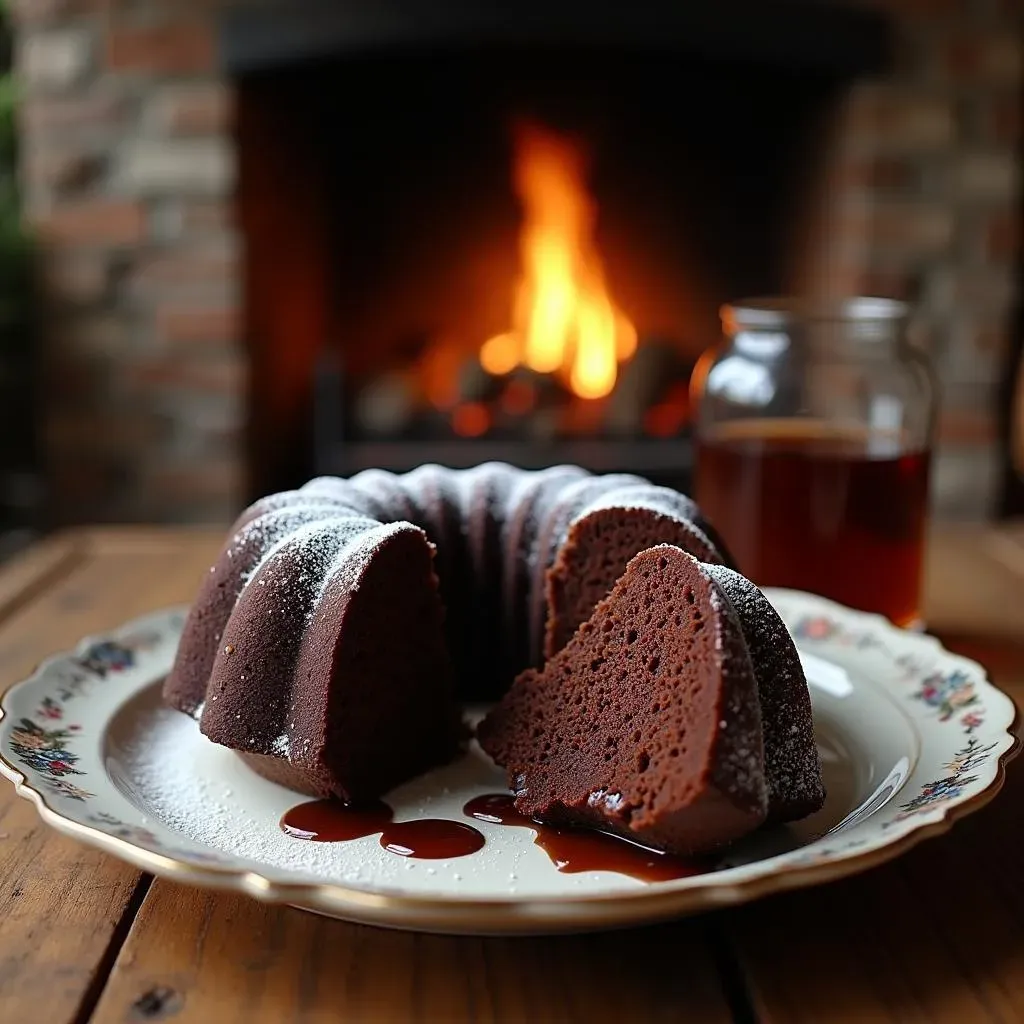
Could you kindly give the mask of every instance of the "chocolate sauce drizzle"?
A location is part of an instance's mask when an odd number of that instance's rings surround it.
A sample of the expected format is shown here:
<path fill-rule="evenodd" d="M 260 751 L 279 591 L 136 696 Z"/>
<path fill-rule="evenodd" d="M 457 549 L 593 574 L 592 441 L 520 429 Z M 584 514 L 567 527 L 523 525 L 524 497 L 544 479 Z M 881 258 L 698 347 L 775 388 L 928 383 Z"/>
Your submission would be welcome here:
<path fill-rule="evenodd" d="M 485 838 L 482 833 L 471 825 L 443 819 L 420 819 L 389 825 L 381 834 L 380 845 L 390 852 L 400 856 L 424 859 L 444 859 L 462 857 L 476 852 L 485 846 Z"/>
<path fill-rule="evenodd" d="M 291 837 L 314 842 L 344 842 L 380 833 L 380 845 L 395 855 L 419 859 L 452 859 L 473 854 L 485 846 L 485 836 L 471 825 L 446 819 L 418 819 L 395 823 L 393 809 L 382 800 L 355 806 L 332 800 L 314 800 L 297 805 L 284 813 L 279 826 Z M 535 832 L 534 843 L 542 849 L 559 872 L 609 871 L 622 874 L 647 882 L 664 881 L 694 876 L 710 869 L 698 860 L 688 860 L 639 845 L 609 833 L 587 829 L 557 827 L 535 821 L 517 811 L 511 794 L 485 794 L 468 801 L 463 809 L 466 816 L 492 824 L 528 828 Z"/>
<path fill-rule="evenodd" d="M 319 842 L 336 842 L 353 840 L 381 832 L 393 819 L 393 809 L 383 801 L 375 801 L 360 805 L 348 805 L 335 800 L 323 799 L 301 803 L 290 809 L 281 817 L 280 826 L 285 833 L 296 838 Z"/>
<path fill-rule="evenodd" d="M 464 808 L 466 815 L 491 823 L 532 829 L 535 833 L 534 844 L 542 848 L 559 872 L 574 873 L 590 871 L 607 871 L 619 873 L 647 882 L 672 880 L 704 873 L 709 867 L 695 860 L 687 860 L 636 844 L 612 834 L 595 830 L 578 828 L 562 828 L 538 822 L 522 814 L 515 809 L 513 796 L 506 794 L 486 794 L 469 801 Z"/>
<path fill-rule="evenodd" d="M 450 859 L 469 855 L 483 848 L 486 838 L 474 826 L 445 819 L 422 819 L 395 823 L 393 809 L 381 800 L 361 805 L 349 805 L 333 800 L 317 800 L 299 804 L 286 812 L 280 820 L 281 829 L 295 838 L 319 842 L 343 842 L 381 833 L 380 845 L 395 855 L 420 859 Z"/>

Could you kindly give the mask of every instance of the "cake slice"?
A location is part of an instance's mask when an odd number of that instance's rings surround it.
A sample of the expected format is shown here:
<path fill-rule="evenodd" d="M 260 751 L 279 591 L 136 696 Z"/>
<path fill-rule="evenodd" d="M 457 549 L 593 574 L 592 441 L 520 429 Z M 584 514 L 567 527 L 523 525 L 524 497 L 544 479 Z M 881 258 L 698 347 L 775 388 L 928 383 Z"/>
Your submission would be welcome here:
<path fill-rule="evenodd" d="M 477 729 L 481 747 L 506 769 L 518 811 L 548 822 L 597 827 L 654 847 L 685 855 L 709 851 L 750 832 L 767 818 L 768 808 L 761 715 L 756 678 L 739 617 L 723 591 L 703 565 L 677 547 L 660 544 L 634 557 L 608 596 L 542 670 L 526 670 Z"/>
<path fill-rule="evenodd" d="M 571 639 L 579 625 L 588 619 L 595 605 L 609 593 L 630 559 L 639 552 L 661 544 L 677 546 L 705 563 L 730 564 L 728 552 L 712 539 L 713 531 L 690 499 L 676 492 L 644 483 L 605 491 L 584 506 L 571 509 L 564 521 L 572 524 L 558 533 L 558 544 L 548 551 L 545 598 L 548 619 L 544 625 L 544 656 L 551 657 Z"/>

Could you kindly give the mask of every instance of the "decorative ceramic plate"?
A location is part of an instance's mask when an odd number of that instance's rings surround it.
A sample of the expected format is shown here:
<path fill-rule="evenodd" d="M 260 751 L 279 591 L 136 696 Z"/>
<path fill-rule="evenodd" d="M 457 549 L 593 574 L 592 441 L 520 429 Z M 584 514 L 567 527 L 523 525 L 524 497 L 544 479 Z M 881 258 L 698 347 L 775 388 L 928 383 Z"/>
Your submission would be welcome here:
<path fill-rule="evenodd" d="M 160 682 L 170 667 L 185 615 L 181 608 L 152 614 L 47 661 L 0 701 L 0 767 L 49 824 L 151 872 L 189 883 L 230 889 L 351 920 L 412 929 L 480 934 L 574 930 L 632 924 L 750 900 L 765 894 L 836 879 L 884 862 L 986 803 L 1002 785 L 1004 764 L 1015 751 L 1013 702 L 989 683 L 981 666 L 945 651 L 933 638 L 898 630 L 882 620 L 799 592 L 768 592 L 796 638 L 809 680 L 829 799 L 821 812 L 801 823 L 755 834 L 689 877 L 648 883 L 608 870 L 560 871 L 528 829 L 472 819 L 462 809 L 471 798 L 503 789 L 503 775 L 475 748 L 459 762 L 400 788 L 388 796 L 398 822 L 431 816 L 474 825 L 487 842 L 473 855 L 431 860 L 399 855 L 376 834 L 346 842 L 313 842 L 284 834 L 278 820 L 303 798 L 252 773 L 235 754 L 204 739 L 193 720 L 160 706 Z"/>

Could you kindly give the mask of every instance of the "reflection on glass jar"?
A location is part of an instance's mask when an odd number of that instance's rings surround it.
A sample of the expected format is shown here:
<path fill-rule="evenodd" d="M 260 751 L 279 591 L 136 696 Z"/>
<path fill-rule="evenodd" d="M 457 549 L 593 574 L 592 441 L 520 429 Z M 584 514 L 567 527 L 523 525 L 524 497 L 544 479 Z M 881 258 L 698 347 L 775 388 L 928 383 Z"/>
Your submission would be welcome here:
<path fill-rule="evenodd" d="M 762 586 L 781 586 L 823 594 L 852 607 L 879 612 L 902 625 L 918 623 L 931 444 L 936 408 L 934 380 L 927 356 L 907 341 L 907 306 L 891 300 L 859 298 L 828 304 L 771 299 L 723 307 L 724 342 L 703 355 L 692 378 L 697 438 L 696 497 L 729 546 L 740 570 Z"/>

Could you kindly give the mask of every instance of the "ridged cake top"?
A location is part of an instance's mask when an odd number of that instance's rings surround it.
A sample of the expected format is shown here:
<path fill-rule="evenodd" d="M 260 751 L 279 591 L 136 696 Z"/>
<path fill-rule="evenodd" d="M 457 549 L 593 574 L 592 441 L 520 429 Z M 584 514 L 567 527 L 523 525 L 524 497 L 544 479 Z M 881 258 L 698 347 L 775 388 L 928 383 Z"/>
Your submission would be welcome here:
<path fill-rule="evenodd" d="M 301 488 L 262 498 L 243 513 L 239 521 L 244 529 L 255 527 L 272 533 L 278 540 L 288 528 L 288 518 L 267 518 L 288 511 L 296 528 L 316 519 L 337 522 L 349 515 L 384 522 L 407 522 L 425 529 L 418 508 L 424 491 L 433 491 L 441 501 L 454 501 L 465 533 L 472 518 L 479 511 L 498 520 L 499 529 L 507 532 L 510 523 L 517 519 L 526 550 L 519 549 L 531 564 L 548 560 L 551 548 L 558 545 L 576 520 L 598 509 L 614 507 L 647 509 L 700 529 L 700 513 L 695 503 L 684 495 L 630 474 L 592 475 L 578 466 L 560 465 L 537 471 L 524 471 L 504 463 L 490 462 L 465 470 L 454 470 L 428 463 L 404 475 L 377 469 L 366 470 L 351 478 L 321 477 L 311 480 Z M 477 500 L 484 496 L 482 509 Z"/>
<path fill-rule="evenodd" d="M 716 545 L 708 538 L 696 504 L 686 496 L 632 474 L 594 475 L 577 466 L 560 465 L 528 472 L 497 461 L 462 470 L 454 470 L 428 463 L 404 475 L 372 468 L 347 479 L 319 476 L 298 489 L 262 498 L 242 514 L 236 539 L 255 563 L 243 572 L 244 582 L 275 543 L 315 522 L 330 534 L 341 530 L 352 537 L 381 523 L 406 523 L 423 529 L 438 549 L 437 567 L 442 583 L 455 564 L 468 565 L 478 574 L 499 572 L 493 585 L 505 592 L 507 605 L 525 604 L 523 610 L 505 608 L 506 627 L 513 632 L 523 631 L 531 662 L 536 662 L 543 638 L 545 600 L 544 574 L 575 523 L 602 508 L 645 509 L 684 525 L 697 556 L 717 560 Z M 501 546 L 501 564 L 487 564 L 487 544 Z M 468 549 L 464 556 L 455 547 Z"/>
<path fill-rule="evenodd" d="M 598 476 L 568 464 L 533 472 L 494 462 L 459 471 L 428 463 L 405 475 L 372 468 L 349 479 L 319 476 L 300 488 L 264 497 L 243 511 L 194 605 L 186 631 L 187 641 L 167 685 L 170 703 L 192 714 L 205 699 L 204 722 L 210 713 L 210 679 L 224 679 L 223 637 L 257 615 L 274 634 L 273 668 L 286 688 L 299 634 L 309 629 L 327 595 L 359 588 L 362 573 L 381 544 L 403 530 L 424 535 L 434 547 L 449 650 L 457 678 L 467 680 L 467 689 L 495 691 L 525 666 L 541 662 L 548 568 L 574 523 L 598 507 L 646 508 L 683 525 L 685 537 L 699 534 L 696 509 L 688 499 L 629 474 Z M 267 722 L 281 718 L 281 710 L 264 709 Z M 276 731 L 255 747 L 261 751 L 282 733 Z M 696 547 L 709 542 L 700 533 Z"/>

